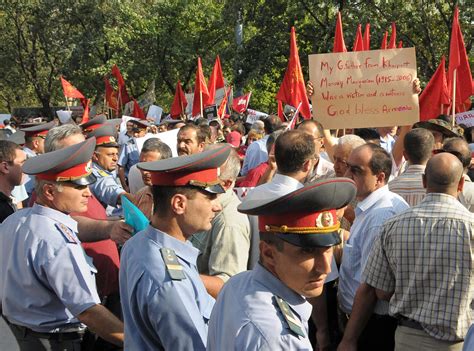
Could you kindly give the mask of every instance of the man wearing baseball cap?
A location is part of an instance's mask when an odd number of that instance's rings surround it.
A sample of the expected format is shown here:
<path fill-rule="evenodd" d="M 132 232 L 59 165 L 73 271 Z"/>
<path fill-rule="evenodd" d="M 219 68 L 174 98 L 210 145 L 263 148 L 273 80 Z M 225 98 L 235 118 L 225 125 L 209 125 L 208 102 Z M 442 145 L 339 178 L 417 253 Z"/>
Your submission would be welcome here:
<path fill-rule="evenodd" d="M 253 270 L 241 273 L 231 278 L 220 292 L 210 320 L 207 350 L 289 350 L 312 349 L 308 334 L 308 321 L 311 315 L 312 305 L 305 299 L 321 295 L 325 279 L 330 270 L 332 255 L 332 246 L 339 244 L 341 240 L 338 231 L 340 225 L 335 209 L 343 208 L 354 198 L 356 191 L 354 182 L 345 178 L 335 178 L 308 184 L 304 187 L 273 200 L 253 200 L 242 203 L 239 207 L 239 211 L 246 214 L 258 216 L 260 236 L 260 261 Z"/>
<path fill-rule="evenodd" d="M 205 350 L 207 337 L 207 325 L 214 302 L 213 298 L 208 294 L 196 268 L 196 262 L 199 251 L 185 241 L 197 231 L 210 230 L 216 213 L 222 209 L 216 195 L 226 192 L 218 179 L 218 169 L 228 157 L 231 147 L 225 144 L 221 147 L 200 153 L 156 161 L 139 163 L 138 168 L 151 173 L 152 190 L 154 203 L 154 212 L 150 225 L 126 242 L 122 250 L 120 274 L 120 293 L 126 332 L 125 349 L 134 350 Z"/>
<path fill-rule="evenodd" d="M 96 181 L 90 167 L 91 157 L 95 147 L 95 138 L 66 148 L 34 157 L 24 162 L 23 173 L 36 175 L 36 186 L 37 200 L 33 207 L 14 213 L 4 221 L 0 228 L 0 296 L 4 316 L 8 322 L 19 344 L 21 350 L 38 350 L 41 344 L 46 349 L 76 350 L 87 326 L 105 339 L 120 346 L 123 341 L 123 324 L 101 304 L 97 293 L 94 274 L 96 270 L 91 261 L 84 253 L 77 235 L 77 224 L 68 213 L 85 211 L 90 195 L 88 185 Z"/>

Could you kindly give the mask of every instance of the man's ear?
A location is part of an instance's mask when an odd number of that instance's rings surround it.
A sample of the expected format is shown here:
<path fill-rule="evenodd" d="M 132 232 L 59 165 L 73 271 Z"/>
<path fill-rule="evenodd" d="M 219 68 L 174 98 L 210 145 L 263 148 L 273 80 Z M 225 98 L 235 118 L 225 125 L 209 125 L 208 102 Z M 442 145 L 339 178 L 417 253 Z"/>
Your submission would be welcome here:
<path fill-rule="evenodd" d="M 98 162 L 98 158 L 96 153 L 98 152 L 96 151 L 94 151 L 92 155 L 92 162 L 96 163 Z"/>
<path fill-rule="evenodd" d="M 186 196 L 182 194 L 176 194 L 170 199 L 171 205 L 171 209 L 175 214 L 179 215 L 184 214 L 185 211 L 187 206 L 187 200 L 188 200 Z"/>
<path fill-rule="evenodd" d="M 44 184 L 43 187 L 43 197 L 47 199 L 49 201 L 54 201 L 55 195 L 54 196 L 55 189 L 55 185 L 51 184 Z"/>
<path fill-rule="evenodd" d="M 309 159 L 304 162 L 302 167 L 302 171 L 306 173 L 306 172 L 310 172 L 315 164 L 314 165 L 314 161 L 310 159 Z"/>
<path fill-rule="evenodd" d="M 386 184 L 388 181 L 389 180 L 385 178 L 385 173 L 383 172 L 379 172 L 376 177 L 377 177 L 377 182 L 379 183 Z"/>
<path fill-rule="evenodd" d="M 232 180 L 229 179 L 221 181 L 221 185 L 223 186 L 226 191 L 232 186 L 233 182 Z"/>
<path fill-rule="evenodd" d="M 457 189 L 457 190 L 459 193 L 463 191 L 464 187 L 465 180 L 464 177 L 461 177 L 461 178 L 458 184 Z"/>
<path fill-rule="evenodd" d="M 275 266 L 275 253 L 276 247 L 262 240 L 259 242 L 260 258 L 261 259 L 263 264 L 270 270 L 273 271 L 273 267 Z"/>

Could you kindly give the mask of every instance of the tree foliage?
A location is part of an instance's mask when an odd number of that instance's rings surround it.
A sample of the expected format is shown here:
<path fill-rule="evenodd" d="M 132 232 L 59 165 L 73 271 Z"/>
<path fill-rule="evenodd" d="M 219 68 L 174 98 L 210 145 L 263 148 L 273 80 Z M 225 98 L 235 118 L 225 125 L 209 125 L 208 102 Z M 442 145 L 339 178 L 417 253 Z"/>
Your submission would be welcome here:
<path fill-rule="evenodd" d="M 98 98 L 104 93 L 103 79 L 114 63 L 120 67 L 130 93 L 137 97 L 144 92 L 151 81 L 155 79 L 157 103 L 168 109 L 178 79 L 192 89 L 198 56 L 202 57 L 205 75 L 209 77 L 216 54 L 220 55 L 226 79 L 238 88 L 253 92 L 251 106 L 262 111 L 276 111 L 275 96 L 285 71 L 289 49 L 289 32 L 292 25 L 296 27 L 300 58 L 306 78 L 308 66 L 307 54 L 332 52 L 335 18 L 338 9 L 342 11 L 344 33 L 347 47 L 352 48 L 357 24 L 371 22 L 371 49 L 378 49 L 385 30 L 390 30 L 391 22 L 396 22 L 398 39 L 403 41 L 404 47 L 416 46 L 419 76 L 425 84 L 436 69 L 442 55 L 448 55 L 453 7 L 460 6 L 460 20 L 468 53 L 472 52 L 473 33 L 472 8 L 467 1 L 428 1 L 376 0 L 364 1 L 272 0 L 77 0 L 72 2 L 64 0 L 0 0 L 0 111 L 22 106 L 42 106 L 46 111 L 49 106 L 63 104 L 64 99 L 58 77 L 62 74 L 87 96 Z M 243 46 L 237 46 L 235 39 L 235 26 L 240 11 L 243 22 Z"/>

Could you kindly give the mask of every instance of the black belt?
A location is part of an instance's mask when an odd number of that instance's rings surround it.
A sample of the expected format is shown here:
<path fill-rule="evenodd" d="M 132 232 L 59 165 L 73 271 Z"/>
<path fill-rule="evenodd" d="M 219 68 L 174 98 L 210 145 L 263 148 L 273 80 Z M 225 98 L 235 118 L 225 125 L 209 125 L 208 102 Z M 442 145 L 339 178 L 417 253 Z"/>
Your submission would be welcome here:
<path fill-rule="evenodd" d="M 420 323 L 414 320 L 404 317 L 399 317 L 398 320 L 398 325 L 403 326 L 414 329 L 419 330 L 424 330 Z"/>
<path fill-rule="evenodd" d="M 85 330 L 74 332 L 43 333 L 34 331 L 26 327 L 18 325 L 12 323 L 8 323 L 12 328 L 12 330 L 17 331 L 25 337 L 28 335 L 42 339 L 55 340 L 55 341 L 70 340 L 80 340 L 83 338 Z"/>

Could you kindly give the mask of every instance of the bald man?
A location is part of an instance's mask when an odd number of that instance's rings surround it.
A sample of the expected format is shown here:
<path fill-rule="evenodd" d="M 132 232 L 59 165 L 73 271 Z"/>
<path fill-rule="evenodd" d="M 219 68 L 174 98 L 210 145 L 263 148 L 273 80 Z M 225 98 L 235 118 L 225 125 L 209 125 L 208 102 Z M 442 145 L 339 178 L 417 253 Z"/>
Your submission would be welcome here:
<path fill-rule="evenodd" d="M 357 292 L 355 308 L 360 310 L 369 309 L 371 297 L 389 301 L 389 314 L 398 319 L 398 327 L 395 333 L 395 350 L 462 350 L 463 340 L 472 322 L 474 290 L 471 286 L 471 270 L 473 263 L 474 215 L 465 208 L 457 199 L 457 195 L 462 191 L 464 183 L 463 166 L 457 157 L 449 153 L 441 153 L 431 158 L 427 165 L 423 180 L 427 194 L 419 204 L 385 222 L 382 228 L 380 237 L 375 243 L 362 276 L 363 283 Z M 340 349 L 344 349 L 351 335 L 345 335 Z M 354 329 L 358 321 L 353 321 Z"/>

